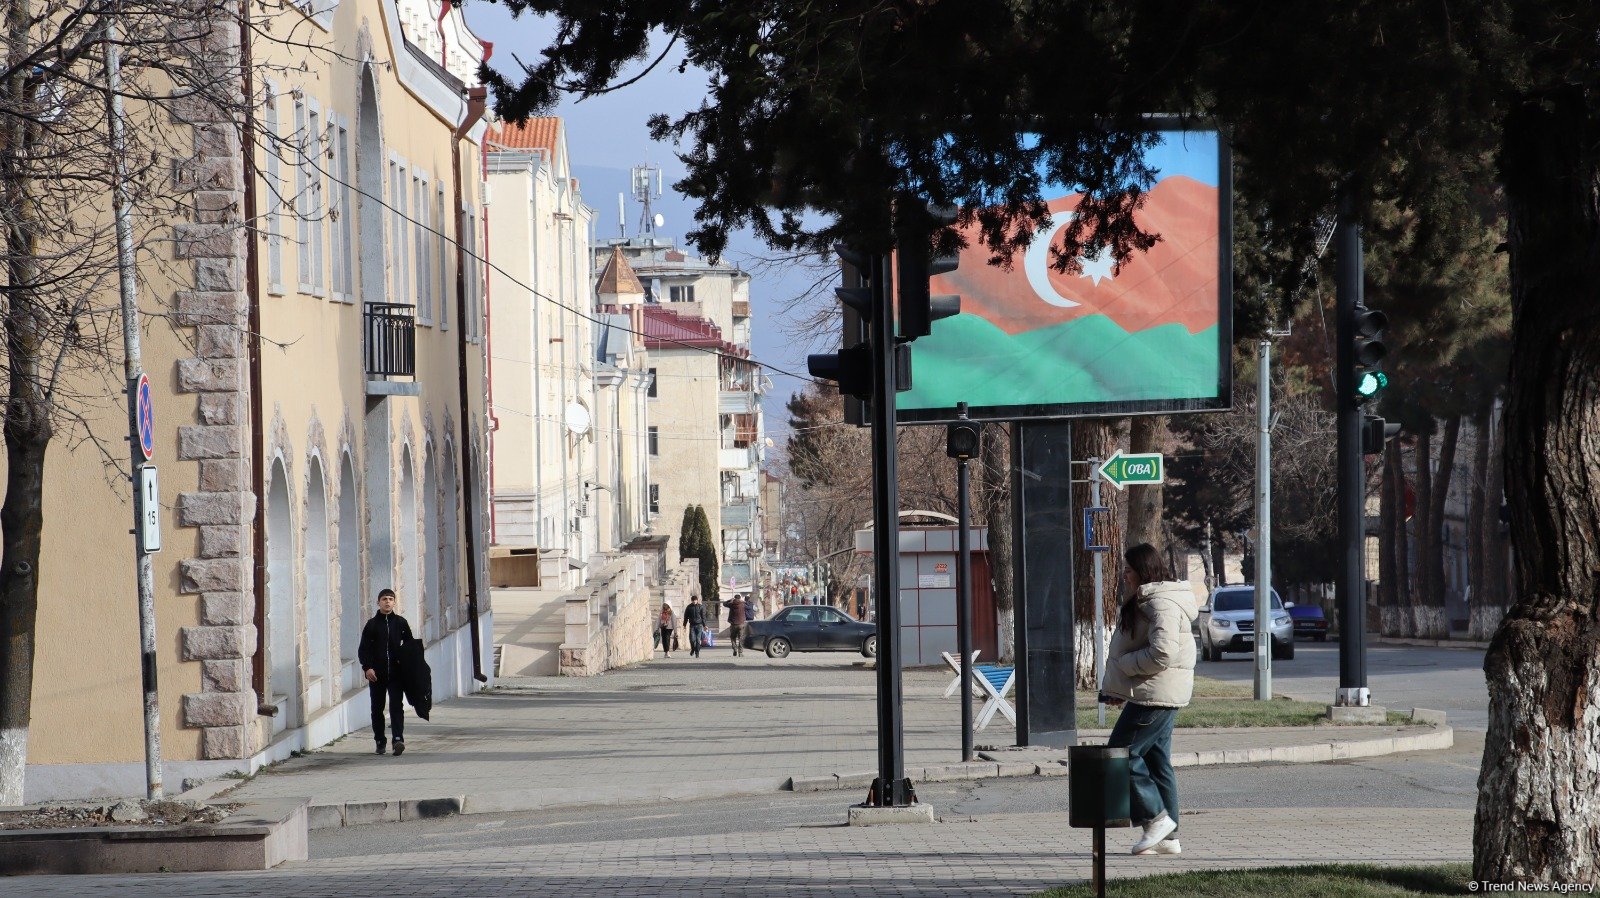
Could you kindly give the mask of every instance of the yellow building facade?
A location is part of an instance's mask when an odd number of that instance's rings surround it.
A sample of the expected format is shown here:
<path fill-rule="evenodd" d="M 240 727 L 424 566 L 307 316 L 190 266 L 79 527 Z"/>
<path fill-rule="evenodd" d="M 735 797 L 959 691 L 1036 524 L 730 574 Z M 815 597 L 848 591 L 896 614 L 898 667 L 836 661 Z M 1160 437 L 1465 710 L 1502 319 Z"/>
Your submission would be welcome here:
<path fill-rule="evenodd" d="M 487 537 L 482 95 L 473 74 L 489 51 L 440 0 L 320 0 L 315 4 L 254 4 L 252 29 L 225 23 L 201 39 L 220 65 L 247 59 L 237 97 L 250 119 L 196 100 L 175 107 L 172 127 L 192 132 L 194 156 L 175 165 L 176 189 L 191 192 L 194 218 L 172 222 L 170 244 L 142 271 L 143 367 L 153 384 L 163 544 L 154 561 L 163 776 L 170 794 L 186 779 L 253 769 L 369 725 L 366 689 L 354 652 L 378 589 L 393 587 L 433 666 L 435 698 L 470 692 L 488 669 L 492 628 L 483 558 Z M 26 800 L 141 793 L 145 785 L 137 599 L 127 483 L 106 475 L 105 460 L 92 446 L 62 441 L 49 455 Z M 127 425 L 112 401 L 84 425 L 114 443 Z"/>

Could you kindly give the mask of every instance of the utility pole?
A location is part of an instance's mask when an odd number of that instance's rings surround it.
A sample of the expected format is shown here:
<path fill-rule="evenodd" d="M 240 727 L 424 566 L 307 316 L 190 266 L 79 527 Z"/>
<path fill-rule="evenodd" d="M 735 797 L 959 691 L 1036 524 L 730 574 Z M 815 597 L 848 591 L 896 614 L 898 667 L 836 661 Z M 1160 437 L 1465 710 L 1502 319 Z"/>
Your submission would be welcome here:
<path fill-rule="evenodd" d="M 1255 700 L 1270 700 L 1272 695 L 1271 560 L 1271 344 L 1269 335 L 1258 342 L 1258 422 L 1256 472 L 1256 503 L 1255 590 L 1254 596 L 1256 629 L 1254 684 Z"/>
<path fill-rule="evenodd" d="M 157 674 L 152 552 L 159 550 L 159 499 L 154 466 L 147 464 L 153 451 L 153 416 L 150 389 L 142 371 L 135 265 L 127 182 L 118 21 L 119 8 L 106 16 L 103 52 L 107 78 L 106 97 L 114 182 L 113 197 L 127 388 L 131 474 L 134 491 L 134 529 L 141 646 L 141 674 L 146 764 L 147 797 L 152 800 L 164 797 L 161 766 L 160 719 Z"/>
<path fill-rule="evenodd" d="M 1362 546 L 1364 535 L 1364 478 L 1361 444 L 1362 415 L 1357 391 L 1356 320 L 1363 290 L 1363 248 L 1353 189 L 1348 184 L 1340 189 L 1336 235 L 1336 293 L 1337 509 L 1340 556 L 1336 579 L 1336 598 L 1340 612 L 1340 677 L 1334 705 L 1363 707 L 1370 705 L 1365 652 L 1365 606 Z"/>

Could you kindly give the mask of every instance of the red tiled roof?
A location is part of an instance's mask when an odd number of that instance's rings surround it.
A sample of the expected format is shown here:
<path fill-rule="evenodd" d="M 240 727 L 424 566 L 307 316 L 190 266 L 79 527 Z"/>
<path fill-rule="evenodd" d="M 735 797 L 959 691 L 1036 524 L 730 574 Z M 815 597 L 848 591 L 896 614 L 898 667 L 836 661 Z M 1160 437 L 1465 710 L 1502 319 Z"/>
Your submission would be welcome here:
<path fill-rule="evenodd" d="M 720 328 L 715 323 L 700 317 L 684 315 L 658 305 L 645 304 L 643 325 L 646 349 L 662 349 L 681 348 L 685 346 L 717 349 L 721 352 L 744 356 L 748 352 L 722 339 Z"/>
<path fill-rule="evenodd" d="M 512 149 L 540 149 L 553 154 L 563 121 L 558 117 L 529 118 L 525 124 L 517 125 L 503 121 L 491 125 L 487 138 L 493 148 Z"/>

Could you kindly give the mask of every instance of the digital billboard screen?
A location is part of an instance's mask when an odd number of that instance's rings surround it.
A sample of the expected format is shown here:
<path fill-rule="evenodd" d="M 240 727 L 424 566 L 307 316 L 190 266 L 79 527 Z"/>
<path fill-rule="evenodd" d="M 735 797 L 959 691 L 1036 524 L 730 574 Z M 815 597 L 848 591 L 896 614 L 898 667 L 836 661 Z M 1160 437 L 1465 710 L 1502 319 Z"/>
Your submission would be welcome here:
<path fill-rule="evenodd" d="M 1157 139 L 1144 156 L 1155 177 L 1133 217 L 1142 230 L 1160 237 L 1148 251 L 1136 251 L 1120 268 L 1113 265 L 1108 251 L 1079 260 L 1081 271 L 1059 272 L 1052 263 L 1051 246 L 1061 247 L 1081 193 L 1062 185 L 1044 192 L 1052 220 L 1007 267 L 993 265 L 973 226 L 957 270 L 931 279 L 931 292 L 960 294 L 961 314 L 935 322 L 931 333 L 912 342 L 913 389 L 898 396 L 898 420 L 905 424 L 953 421 L 958 403 L 968 402 L 971 418 L 982 420 L 1053 419 L 1222 409 L 1229 406 L 1231 390 L 1231 159 L 1218 132 L 1174 126 L 1155 131 Z"/>

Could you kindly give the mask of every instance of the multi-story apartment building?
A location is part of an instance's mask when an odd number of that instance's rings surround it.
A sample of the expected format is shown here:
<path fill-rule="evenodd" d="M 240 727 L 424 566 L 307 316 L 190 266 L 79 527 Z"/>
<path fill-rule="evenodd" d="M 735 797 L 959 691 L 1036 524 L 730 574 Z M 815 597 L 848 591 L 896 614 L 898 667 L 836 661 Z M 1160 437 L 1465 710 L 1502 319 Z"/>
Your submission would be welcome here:
<path fill-rule="evenodd" d="M 161 466 L 162 550 L 153 557 L 157 651 L 143 661 L 158 677 L 165 782 L 249 770 L 368 725 L 366 687 L 355 655 L 378 589 L 393 586 L 433 665 L 436 698 L 473 688 L 487 651 L 483 574 L 486 422 L 480 195 L 483 96 L 474 79 L 487 50 L 439 0 L 341 0 L 315 4 L 247 4 L 272 27 L 245 28 L 223 7 L 213 29 L 193 39 L 226 72 L 244 50 L 254 66 L 232 88 L 252 130 L 238 141 L 239 111 L 192 98 L 168 121 L 193 148 L 193 157 L 175 160 L 172 190 L 192 195 L 193 219 L 161 224 L 171 248 L 142 255 L 143 362 L 154 396 L 154 461 Z M 44 541 L 26 788 L 26 798 L 142 793 L 145 775 L 139 694 L 142 663 L 135 614 L 135 566 L 125 482 L 106 476 L 102 454 L 84 441 L 61 444 L 48 458 Z M 84 420 L 102 444 L 119 445 L 126 419 L 103 415 Z"/>
<path fill-rule="evenodd" d="M 725 590 L 748 590 L 758 582 L 763 548 L 760 465 L 766 451 L 760 400 L 771 384 L 750 359 L 751 314 L 748 275 L 731 265 L 710 263 L 677 249 L 672 243 L 649 235 L 596 248 L 607 257 L 601 283 L 624 283 L 637 292 L 601 294 L 602 302 L 619 309 L 628 309 L 641 321 L 652 379 L 648 412 L 651 480 L 649 490 L 654 533 L 670 535 L 669 555 L 676 552 L 685 507 L 704 506 L 713 533 L 719 534 L 720 580 Z"/>
<path fill-rule="evenodd" d="M 487 172 L 493 202 L 488 207 L 489 246 L 496 265 L 490 276 L 490 389 L 495 426 L 491 457 L 494 539 L 498 544 L 540 548 L 544 568 L 576 575 L 594 552 L 611 550 L 643 531 L 644 429 L 642 422 L 647 376 L 642 363 L 643 347 L 622 318 L 597 311 L 591 245 L 595 213 L 583 200 L 571 169 L 564 126 L 560 118 L 535 118 L 522 125 L 498 124 L 488 134 Z"/>

